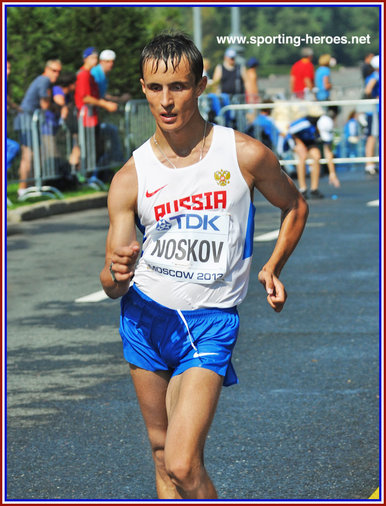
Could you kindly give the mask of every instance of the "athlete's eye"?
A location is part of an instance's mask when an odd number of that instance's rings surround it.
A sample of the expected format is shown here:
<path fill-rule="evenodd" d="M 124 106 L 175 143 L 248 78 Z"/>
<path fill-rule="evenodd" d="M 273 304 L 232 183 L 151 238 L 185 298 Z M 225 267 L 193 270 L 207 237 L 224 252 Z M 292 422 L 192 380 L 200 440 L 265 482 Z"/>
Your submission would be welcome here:
<path fill-rule="evenodd" d="M 160 85 L 156 84 L 151 84 L 149 87 L 150 90 L 153 91 L 160 91 L 162 89 Z"/>

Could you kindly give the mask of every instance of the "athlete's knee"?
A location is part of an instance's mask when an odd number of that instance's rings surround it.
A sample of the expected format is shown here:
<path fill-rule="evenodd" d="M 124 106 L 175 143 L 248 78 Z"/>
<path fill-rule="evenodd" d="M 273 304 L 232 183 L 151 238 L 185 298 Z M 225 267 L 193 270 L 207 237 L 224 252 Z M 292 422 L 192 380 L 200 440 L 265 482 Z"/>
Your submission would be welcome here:
<path fill-rule="evenodd" d="M 160 468 L 164 469 L 165 468 L 164 449 L 163 447 L 152 447 L 152 454 L 154 462 L 157 468 L 162 469 Z"/>
<path fill-rule="evenodd" d="M 198 488 L 200 484 L 203 471 L 203 467 L 201 461 L 193 461 L 176 456 L 166 463 L 166 471 L 171 480 L 176 487 L 185 491 L 192 491 Z"/>
<path fill-rule="evenodd" d="M 151 447 L 152 454 L 153 458 L 155 464 L 158 469 L 165 469 L 165 439 L 166 435 L 164 431 L 160 430 L 148 429 L 148 435 Z"/>

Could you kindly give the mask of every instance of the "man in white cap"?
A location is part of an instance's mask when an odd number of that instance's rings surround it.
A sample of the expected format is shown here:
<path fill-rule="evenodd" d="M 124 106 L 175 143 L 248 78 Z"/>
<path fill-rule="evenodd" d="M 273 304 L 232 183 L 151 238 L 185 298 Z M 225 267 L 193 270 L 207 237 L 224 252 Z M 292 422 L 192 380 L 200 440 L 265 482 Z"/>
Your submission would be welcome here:
<path fill-rule="evenodd" d="M 105 49 L 100 53 L 99 58 L 99 63 L 91 70 L 91 74 L 92 74 L 97 84 L 99 89 L 100 97 L 111 99 L 106 93 L 108 88 L 108 79 L 107 74 L 112 70 L 116 58 L 116 54 L 113 50 Z"/>
<path fill-rule="evenodd" d="M 116 53 L 110 49 L 104 49 L 99 56 L 99 63 L 91 69 L 91 73 L 98 87 L 100 96 L 105 99 L 117 105 L 117 103 L 127 101 L 130 97 L 126 94 L 121 97 L 110 95 L 112 94 L 107 93 L 109 83 L 107 75 L 113 68 L 116 57 Z M 105 121 L 101 123 L 102 138 L 106 144 L 106 139 L 110 139 L 111 148 L 110 153 L 105 152 L 103 160 L 105 163 L 109 163 L 113 160 L 122 162 L 124 158 L 122 146 L 117 126 L 112 123 Z"/>
<path fill-rule="evenodd" d="M 220 85 L 221 93 L 225 93 L 230 95 L 243 94 L 245 89 L 244 83 L 245 81 L 245 68 L 236 63 L 236 52 L 233 48 L 229 48 L 225 51 L 223 63 L 216 66 L 213 77 L 213 85 Z"/>

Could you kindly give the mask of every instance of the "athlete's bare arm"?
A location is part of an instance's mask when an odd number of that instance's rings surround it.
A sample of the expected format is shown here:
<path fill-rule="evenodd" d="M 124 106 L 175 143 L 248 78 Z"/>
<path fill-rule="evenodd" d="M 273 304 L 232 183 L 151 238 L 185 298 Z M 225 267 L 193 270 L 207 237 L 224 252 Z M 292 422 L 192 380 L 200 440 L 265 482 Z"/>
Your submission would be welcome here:
<path fill-rule="evenodd" d="M 112 298 L 118 298 L 125 294 L 128 290 L 130 282 L 134 274 L 135 264 L 140 250 L 140 246 L 136 239 L 135 218 L 137 198 L 137 179 L 134 160 L 131 158 L 114 177 L 110 187 L 108 198 L 108 206 L 110 223 L 106 243 L 105 264 L 100 276 L 101 283 L 107 295 Z M 111 273 L 110 267 L 113 272 L 113 277 Z M 116 281 L 112 280 L 114 275 Z"/>
<path fill-rule="evenodd" d="M 268 302 L 274 310 L 278 312 L 282 310 L 287 296 L 283 285 L 279 280 L 280 272 L 300 239 L 308 216 L 308 205 L 291 180 L 281 168 L 276 156 L 260 142 L 236 131 L 236 144 L 239 164 L 245 179 L 252 192 L 255 187 L 264 195 L 267 200 L 282 210 L 282 221 L 279 236 L 271 256 L 261 270 L 258 277 L 260 282 L 266 287 Z"/>

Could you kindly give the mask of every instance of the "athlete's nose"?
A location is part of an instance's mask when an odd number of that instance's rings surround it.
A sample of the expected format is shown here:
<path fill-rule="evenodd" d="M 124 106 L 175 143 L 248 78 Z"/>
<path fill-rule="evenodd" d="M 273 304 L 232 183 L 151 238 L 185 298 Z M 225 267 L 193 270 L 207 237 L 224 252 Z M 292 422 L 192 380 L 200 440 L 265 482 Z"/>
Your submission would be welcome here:
<path fill-rule="evenodd" d="M 162 91 L 161 101 L 161 105 L 166 109 L 168 109 L 173 106 L 173 98 L 172 94 L 168 88 L 166 86 Z"/>

